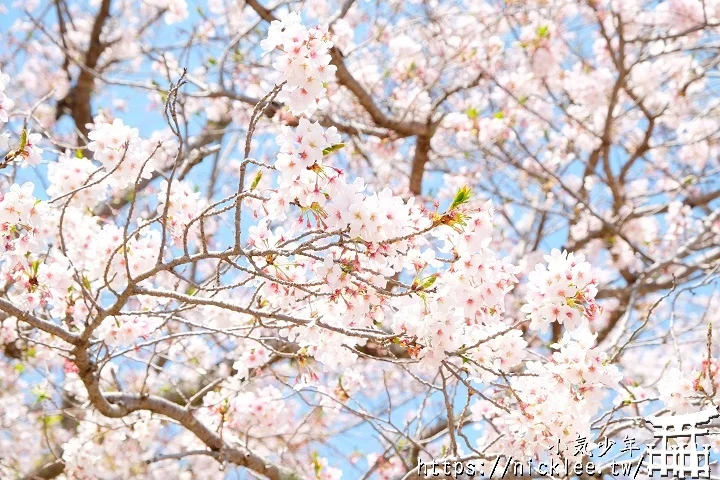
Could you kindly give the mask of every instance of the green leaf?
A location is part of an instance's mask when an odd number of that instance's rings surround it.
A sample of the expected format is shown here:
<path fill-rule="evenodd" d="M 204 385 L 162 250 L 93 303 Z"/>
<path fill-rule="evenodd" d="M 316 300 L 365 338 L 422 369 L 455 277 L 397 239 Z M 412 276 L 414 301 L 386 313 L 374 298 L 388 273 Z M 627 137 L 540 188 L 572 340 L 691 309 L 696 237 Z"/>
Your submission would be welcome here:
<path fill-rule="evenodd" d="M 312 452 L 311 459 L 312 457 L 312 462 L 315 474 L 317 478 L 320 478 L 320 476 L 322 469 L 322 464 L 318 452 Z"/>
<path fill-rule="evenodd" d="M 62 421 L 63 417 L 64 416 L 57 414 L 59 415 L 47 415 L 43 417 L 43 423 L 46 427 L 50 427 L 54 425 L 58 424 Z"/>
<path fill-rule="evenodd" d="M 450 207 L 450 210 L 453 210 L 459 206 L 464 204 L 468 202 L 472 196 L 472 190 L 467 186 L 463 186 L 457 192 Z"/>
<path fill-rule="evenodd" d="M 537 28 L 537 36 L 542 39 L 543 38 L 548 38 L 549 36 L 549 28 L 546 24 Z"/>
<path fill-rule="evenodd" d="M 503 119 L 505 116 L 504 112 L 500 111 L 494 114 L 494 118 L 499 119 Z"/>
<path fill-rule="evenodd" d="M 262 170 L 258 170 L 258 171 L 254 178 L 250 189 L 251 191 L 255 189 L 258 185 L 261 180 L 263 175 Z"/>
<path fill-rule="evenodd" d="M 79 149 L 76 149 L 75 154 L 76 158 L 81 159 L 85 158 L 84 157 L 82 150 L 82 149 L 77 148 Z"/>
<path fill-rule="evenodd" d="M 323 155 L 325 156 L 333 153 L 345 147 L 345 143 L 339 143 L 334 145 L 333 145 L 324 149 L 323 150 Z"/>
<path fill-rule="evenodd" d="M 24 369 L 25 371 L 25 367 L 23 364 L 19 363 L 18 363 L 14 365 L 14 370 L 19 374 L 23 373 Z"/>
<path fill-rule="evenodd" d="M 208 63 L 213 66 L 217 66 L 218 64 L 217 60 L 213 57 L 209 57 L 208 59 Z"/>
<path fill-rule="evenodd" d="M 36 404 L 51 398 L 45 390 L 44 391 L 40 385 L 36 386 L 31 389 L 31 393 L 35 396 L 35 402 Z"/>
<path fill-rule="evenodd" d="M 437 279 L 439 275 L 436 273 L 431 275 L 425 279 L 422 285 L 423 290 L 424 289 L 430 289 Z"/>
<path fill-rule="evenodd" d="M 473 107 L 469 107 L 465 112 L 468 118 L 472 120 L 476 119 L 479 115 L 479 114 L 478 110 Z"/>

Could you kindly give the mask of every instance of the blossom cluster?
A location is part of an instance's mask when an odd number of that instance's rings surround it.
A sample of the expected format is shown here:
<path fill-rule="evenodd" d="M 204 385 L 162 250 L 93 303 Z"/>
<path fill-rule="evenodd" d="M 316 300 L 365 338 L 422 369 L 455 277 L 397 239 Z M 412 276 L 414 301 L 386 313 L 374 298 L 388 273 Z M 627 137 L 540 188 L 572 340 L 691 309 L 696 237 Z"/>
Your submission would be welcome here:
<path fill-rule="evenodd" d="M 101 324 L 97 331 L 97 336 L 109 346 L 125 346 L 134 344 L 138 340 L 150 336 L 156 329 L 162 325 L 162 319 L 158 317 L 149 315 L 122 315 L 108 318 Z"/>
<path fill-rule="evenodd" d="M 13 109 L 15 105 L 14 101 L 5 94 L 5 89 L 10 79 L 9 75 L 5 74 L 0 71 L 0 123 L 7 123 L 9 120 L 9 112 Z"/>
<path fill-rule="evenodd" d="M 29 309 L 42 305 L 47 306 L 54 303 L 56 307 L 60 306 L 72 282 L 71 272 L 67 259 L 57 250 L 40 261 L 40 253 L 46 244 L 43 231 L 50 218 L 50 210 L 47 203 L 39 200 L 33 195 L 34 185 L 28 182 L 20 186 L 16 184 L 11 186 L 10 191 L 0 196 L 0 238 L 2 245 L 0 260 L 0 272 L 14 287 L 9 294 L 17 304 Z"/>
<path fill-rule="evenodd" d="M 33 133 L 29 130 L 23 130 L 20 139 L 20 143 L 15 153 L 15 157 L 22 159 L 22 166 L 25 167 L 38 165 L 42 159 L 41 156 L 44 150 L 38 146 L 42 138 L 39 133 Z"/>
<path fill-rule="evenodd" d="M 112 123 L 102 122 L 94 122 L 94 129 L 87 135 L 91 141 L 87 147 L 93 154 L 93 158 L 101 164 L 107 173 L 111 173 L 114 180 L 119 188 L 124 188 L 140 179 L 150 179 L 155 167 L 152 151 L 140 138 L 137 129 L 128 126 L 120 119 L 115 119 Z"/>
<path fill-rule="evenodd" d="M 590 431 L 591 420 L 603 403 L 605 388 L 615 388 L 622 377 L 616 365 L 608 365 L 605 352 L 593 347 L 596 335 L 583 326 L 564 335 L 549 363 L 528 362 L 525 375 L 512 379 L 509 386 L 511 390 L 494 404 L 486 400 L 479 401 L 471 407 L 472 414 L 479 419 L 488 418 L 497 429 L 497 438 L 485 438 L 486 443 L 495 442 L 501 454 L 520 456 L 524 458 L 540 458 L 548 453 L 547 445 L 571 445 L 580 437 L 586 437 Z"/>
<path fill-rule="evenodd" d="M 264 366 L 270 359 L 271 355 L 270 350 L 260 344 L 245 344 L 240 351 L 236 361 L 233 364 L 233 368 L 238 372 L 237 375 L 242 378 L 247 376 L 251 370 Z"/>
<path fill-rule="evenodd" d="M 37 254 L 19 259 L 15 262 L 8 262 L 3 265 L 3 270 L 8 280 L 12 281 L 15 287 L 11 297 L 19 305 L 30 310 L 40 306 L 54 306 L 51 310 L 55 315 L 59 315 L 63 310 L 63 304 L 68 290 L 74 282 L 69 264 L 66 258 L 58 252 L 54 252 L 41 261 L 37 259 Z"/>
<path fill-rule="evenodd" d="M 324 128 L 318 123 L 301 118 L 297 128 L 283 127 L 283 133 L 276 138 L 280 151 L 275 165 L 279 172 L 279 182 L 277 193 L 269 200 L 271 212 L 279 218 L 285 218 L 293 205 L 283 199 L 294 199 L 306 224 L 317 223 L 329 231 L 349 229 L 349 236 L 359 238 L 366 242 L 377 243 L 409 233 L 423 219 L 417 213 L 412 214 L 413 201 L 405 203 L 401 197 L 393 195 L 390 189 L 384 189 L 378 193 L 364 193 L 366 188 L 361 179 L 349 184 L 342 171 L 325 162 L 325 156 L 343 145 L 335 127 Z"/>
<path fill-rule="evenodd" d="M 464 349 L 468 358 L 472 358 L 480 377 L 488 371 L 510 368 L 522 361 L 525 342 L 503 318 L 505 296 L 516 282 L 517 268 L 507 259 L 499 259 L 489 246 L 493 231 L 491 202 L 468 205 L 465 198 L 445 213 L 428 211 L 386 189 L 369 193 L 361 181 L 348 183 L 343 172 L 332 165 L 332 154 L 343 146 L 334 127 L 326 128 L 301 117 L 297 128 L 285 127 L 276 140 L 281 147 L 275 166 L 278 171 L 278 188 L 273 190 L 265 207 L 273 218 L 296 218 L 293 229 L 314 228 L 344 236 L 353 248 L 330 246 L 322 259 L 303 260 L 301 265 L 288 259 L 282 267 L 283 281 L 298 283 L 320 280 L 325 285 L 319 290 L 330 297 L 314 299 L 311 311 L 336 328 L 370 328 L 382 322 L 405 338 L 401 343 L 428 368 L 435 368 L 452 352 Z M 362 345 L 364 341 L 311 324 L 305 327 L 292 325 L 285 334 L 329 369 L 341 369 L 355 362 L 358 356 L 347 348 Z M 266 220 L 249 229 L 248 244 L 257 249 L 275 249 L 294 235 L 280 227 L 270 230 Z M 285 283 L 277 283 L 269 299 L 279 306 L 304 297 L 304 292 Z M 385 293 L 387 278 L 404 271 L 414 278 L 405 295 L 389 296 Z M 435 240 L 444 245 L 440 250 L 452 258 L 449 269 L 436 255 Z M 265 268 L 271 275 L 281 266 L 278 258 Z M 431 237 L 422 233 L 432 231 Z"/>
<path fill-rule="evenodd" d="M 546 265 L 540 264 L 529 275 L 527 302 L 522 308 L 522 312 L 526 313 L 531 321 L 531 328 L 544 330 L 551 322 L 558 322 L 568 329 L 573 329 L 579 326 L 586 320 L 592 321 L 598 313 L 599 308 L 594 299 L 597 293 L 597 280 L 592 275 L 590 263 L 586 262 L 584 256 L 553 249 L 550 255 L 545 256 Z"/>
<path fill-rule="evenodd" d="M 126 282 L 128 273 L 133 276 L 146 271 L 154 266 L 158 256 L 160 241 L 158 232 L 146 230 L 126 240 L 122 230 L 114 225 L 100 225 L 95 217 L 89 216 L 80 209 L 72 207 L 65 209 L 56 208 L 57 204 L 40 201 L 33 194 L 33 184 L 14 185 L 0 199 L 0 233 L 2 244 L 0 271 L 13 287 L 8 292 L 9 298 L 19 306 L 31 311 L 38 307 L 46 307 L 53 317 L 66 319 L 69 323 L 84 322 L 88 314 L 87 304 L 78 301 L 80 288 L 77 278 L 82 278 L 86 288 L 96 289 L 105 284 L 118 289 Z M 150 332 L 158 323 L 149 323 L 145 317 L 138 319 L 120 316 L 108 323 L 104 335 L 110 344 L 129 344 Z M 74 159 L 79 169 L 92 170 L 86 159 Z M 64 243 L 64 253 L 48 247 Z M 61 176 L 61 166 L 53 170 L 52 177 Z"/>
<path fill-rule="evenodd" d="M 52 198 L 58 198 L 65 195 L 72 195 L 72 200 L 75 204 L 93 208 L 107 197 L 108 185 L 103 182 L 99 182 L 103 177 L 91 160 L 84 158 L 79 158 L 68 150 L 58 157 L 58 161 L 49 164 L 47 174 L 49 185 L 46 194 Z"/>
<path fill-rule="evenodd" d="M 662 377 L 657 385 L 660 400 L 673 412 L 682 413 L 699 410 L 698 399 L 712 397 L 720 391 L 720 361 L 716 358 L 706 358 L 695 368 L 685 371 L 674 367 L 669 369 Z"/>
<path fill-rule="evenodd" d="M 513 367 L 523 359 L 526 342 L 504 321 L 504 297 L 513 287 L 516 282 L 517 268 L 507 259 L 499 259 L 487 245 L 492 229 L 485 229 L 485 247 L 471 250 L 465 242 L 477 240 L 471 235 L 458 234 L 454 229 L 446 228 L 443 232 L 447 239 L 458 247 L 455 254 L 460 256 L 450 269 L 440 272 L 429 287 L 421 289 L 424 302 L 418 302 L 411 297 L 403 297 L 391 302 L 397 310 L 393 318 L 394 330 L 422 340 L 426 347 L 418 354 L 428 368 L 438 367 L 450 352 L 469 350 L 464 354 L 473 360 L 471 367 L 479 377 L 484 377 L 485 373 Z M 474 221 L 484 217 L 483 223 L 489 223 L 493 210 L 486 204 L 470 218 L 469 225 L 473 225 Z M 422 272 L 432 265 L 417 261 L 412 264 L 418 279 L 432 279 L 435 274 L 425 276 Z"/>
<path fill-rule="evenodd" d="M 287 432 L 291 431 L 295 412 L 292 403 L 285 400 L 281 391 L 274 387 L 267 387 L 254 391 L 246 390 L 236 394 L 229 388 L 224 388 L 217 392 L 211 392 L 204 399 L 204 406 L 214 414 L 220 414 L 228 426 L 232 431 L 245 432 L 256 430 L 257 432 L 270 431 L 279 432 L 283 429 Z"/>
<path fill-rule="evenodd" d="M 40 163 L 43 150 L 38 146 L 41 139 L 41 135 L 27 130 L 23 130 L 20 139 L 20 143 L 15 152 L 14 157 L 21 157 L 23 166 L 35 166 Z M 0 127 L 9 121 L 9 115 L 15 106 L 14 100 L 8 97 L 5 91 L 10 79 L 9 75 L 5 74 L 0 71 Z M 0 131 L 0 151 L 4 151 L 9 147 L 10 133 Z"/>
<path fill-rule="evenodd" d="M 128 281 L 128 275 L 134 277 L 149 270 L 156 264 L 160 249 L 161 240 L 159 231 L 146 229 L 130 238 L 126 239 L 122 230 L 114 225 L 104 225 L 100 228 L 95 228 L 95 236 L 85 254 L 87 259 L 84 266 L 90 279 L 104 282 L 108 281 L 110 286 L 114 288 L 120 288 Z M 112 273 L 112 277 L 106 279 L 106 269 Z M 81 251 L 74 254 L 80 255 Z"/>
<path fill-rule="evenodd" d="M 124 420 L 133 427 L 126 431 L 118 427 L 119 420 L 110 420 L 96 412 L 86 416 L 79 422 L 75 433 L 64 444 L 62 454 L 64 465 L 64 473 L 69 479 L 88 480 L 96 478 L 130 478 L 147 468 L 144 463 L 154 456 L 159 444 L 150 440 L 162 430 L 163 424 L 157 417 L 153 417 L 147 412 L 139 412 Z M 120 450 L 129 457 L 123 462 L 113 461 Z"/>
<path fill-rule="evenodd" d="M 303 25 L 299 13 L 290 13 L 278 20 L 271 22 L 267 38 L 260 43 L 266 53 L 279 47 L 284 53 L 273 63 L 273 67 L 281 73 L 284 84 L 277 100 L 286 101 L 293 115 L 311 115 L 321 106 L 326 94 L 325 83 L 334 78 L 336 67 L 330 64 L 331 58 L 329 51 L 333 45 L 327 27 L 318 26 L 308 29 Z"/>
<path fill-rule="evenodd" d="M 3 257 L 9 260 L 26 256 L 29 252 L 36 251 L 40 245 L 39 232 L 47 216 L 48 207 L 46 203 L 38 200 L 33 196 L 34 184 L 27 182 L 21 186 L 16 184 L 11 185 L 10 191 L 0 195 L 0 239 L 2 243 L 2 249 Z"/>
<path fill-rule="evenodd" d="M 200 238 L 201 227 L 199 218 L 207 206 L 207 200 L 201 197 L 199 192 L 194 190 L 190 182 L 174 180 L 171 185 L 165 180 L 161 183 L 158 195 L 158 204 L 157 211 L 164 216 L 167 207 L 167 215 L 163 217 L 165 225 L 176 244 L 182 245 L 187 231 L 188 241 L 194 241 Z M 207 234 L 213 229 L 212 220 L 202 220 L 205 233 Z"/>
<path fill-rule="evenodd" d="M 17 318 L 12 316 L 4 319 L 0 322 L 0 345 L 5 345 L 9 344 L 13 342 L 18 338 L 17 331 Z"/>

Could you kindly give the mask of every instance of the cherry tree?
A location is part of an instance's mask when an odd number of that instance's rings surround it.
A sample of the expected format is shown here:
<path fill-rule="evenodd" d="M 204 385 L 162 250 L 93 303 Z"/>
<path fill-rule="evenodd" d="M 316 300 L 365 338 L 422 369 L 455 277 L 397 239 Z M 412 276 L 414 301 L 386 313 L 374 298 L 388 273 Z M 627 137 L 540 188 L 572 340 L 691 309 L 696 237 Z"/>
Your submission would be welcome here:
<path fill-rule="evenodd" d="M 712 327 L 720 307 L 716 290 L 720 261 L 720 193 L 719 0 L 536 0 L 289 1 L 237 0 L 34 0 L 0 4 L 0 402 L 0 477 L 36 479 L 233 478 L 240 476 L 280 479 L 419 478 L 418 463 L 548 459 L 585 462 L 602 439 L 650 441 L 653 432 L 644 417 L 702 410 L 718 401 L 719 365 Z M 595 462 L 608 475 L 613 463 L 638 464 L 642 459 L 613 451 Z M 571 448 L 584 439 L 588 450 Z"/>

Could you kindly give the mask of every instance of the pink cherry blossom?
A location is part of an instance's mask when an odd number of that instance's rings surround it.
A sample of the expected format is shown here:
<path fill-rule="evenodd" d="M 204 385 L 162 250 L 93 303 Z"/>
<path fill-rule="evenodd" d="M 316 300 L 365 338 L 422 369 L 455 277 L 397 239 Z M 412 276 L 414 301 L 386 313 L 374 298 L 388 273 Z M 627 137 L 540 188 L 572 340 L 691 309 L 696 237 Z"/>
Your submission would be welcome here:
<path fill-rule="evenodd" d="M 513 459 L 522 464 L 556 461 L 587 462 L 603 440 L 651 442 L 643 417 L 701 411 L 720 402 L 720 366 L 717 337 L 720 266 L 720 138 L 717 45 L 720 5 L 716 0 L 495 2 L 484 0 L 404 2 L 114 0 L 64 1 L 51 8 L 32 0 L 12 12 L 0 5 L 0 66 L 0 478 L 80 479 L 245 478 L 338 480 L 342 477 L 400 480 L 413 477 L 420 461 Z M 572 449 L 585 438 L 589 452 Z M 640 452 L 620 461 L 638 464 Z M 603 474 L 614 465 L 607 454 Z"/>

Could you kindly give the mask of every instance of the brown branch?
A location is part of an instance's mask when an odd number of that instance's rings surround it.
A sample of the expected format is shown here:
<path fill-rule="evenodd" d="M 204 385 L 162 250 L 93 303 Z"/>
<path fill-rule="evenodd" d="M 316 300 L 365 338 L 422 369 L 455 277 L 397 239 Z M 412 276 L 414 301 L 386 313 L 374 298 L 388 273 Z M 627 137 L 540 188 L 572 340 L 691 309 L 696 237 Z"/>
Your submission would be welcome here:
<path fill-rule="evenodd" d="M 430 144 L 431 138 L 429 135 L 418 135 L 416 140 L 415 151 L 412 163 L 409 184 L 410 192 L 417 196 L 421 195 L 422 191 L 422 182 L 425 169 L 425 166 L 429 159 Z"/>
<path fill-rule="evenodd" d="M 229 117 L 217 122 L 209 122 L 202 134 L 194 138 L 191 138 L 188 147 L 189 155 L 180 170 L 179 179 L 185 178 L 192 168 L 198 164 L 206 157 L 214 152 L 214 150 L 204 148 L 216 142 L 220 142 L 225 134 L 225 130 L 231 121 Z M 102 205 L 95 213 L 95 215 L 105 218 L 112 216 L 116 211 L 129 203 L 133 200 L 129 192 L 123 192 L 123 194 Z M 172 164 L 165 169 L 154 171 L 149 178 L 141 180 L 138 184 L 137 192 L 142 191 L 149 184 L 156 179 L 172 169 Z"/>
<path fill-rule="evenodd" d="M 0 299 L 0 311 L 2 311 L 9 315 L 14 316 L 19 320 L 29 324 L 29 325 L 56 336 L 69 343 L 74 344 L 78 342 L 79 338 L 77 334 L 70 332 L 58 325 L 49 321 L 41 319 L 33 315 L 22 310 L 6 300 Z"/>
<path fill-rule="evenodd" d="M 65 468 L 65 464 L 62 460 L 58 459 L 44 465 L 27 476 L 22 480 L 47 480 L 55 478 L 63 473 Z"/>
<path fill-rule="evenodd" d="M 133 412 L 144 410 L 158 414 L 174 420 L 191 432 L 207 446 L 211 451 L 220 453 L 218 458 L 249 469 L 272 480 L 290 480 L 301 479 L 299 475 L 289 469 L 277 465 L 245 448 L 233 448 L 226 445 L 222 438 L 197 419 L 190 410 L 184 408 L 164 398 L 151 395 L 135 394 L 119 392 L 107 393 L 102 392 L 95 372 L 97 368 L 90 358 L 84 347 L 79 346 L 74 350 L 75 362 L 79 370 L 78 373 L 88 392 L 88 398 L 94 407 L 103 415 L 110 418 L 121 418 Z"/>
<path fill-rule="evenodd" d="M 103 0 L 97 14 L 91 31 L 88 50 L 85 55 L 84 66 L 79 75 L 75 85 L 64 99 L 58 103 L 58 115 L 62 115 L 62 106 L 67 106 L 79 132 L 86 138 L 89 130 L 85 124 L 92 123 L 91 97 L 94 87 L 94 78 L 91 71 L 96 68 L 98 61 L 106 46 L 100 39 L 103 27 L 110 16 L 110 8 L 111 0 Z"/>
<path fill-rule="evenodd" d="M 408 122 L 398 120 L 385 113 L 375 102 L 372 97 L 351 73 L 344 62 L 342 53 L 334 46 L 330 51 L 332 65 L 336 66 L 336 80 L 343 86 L 352 92 L 360 104 L 373 120 L 378 127 L 390 129 L 398 133 L 399 137 L 429 134 L 428 124 L 412 121 Z M 256 0 L 247 0 L 247 4 L 265 21 L 270 22 L 278 20 L 271 11 L 266 8 Z"/>

